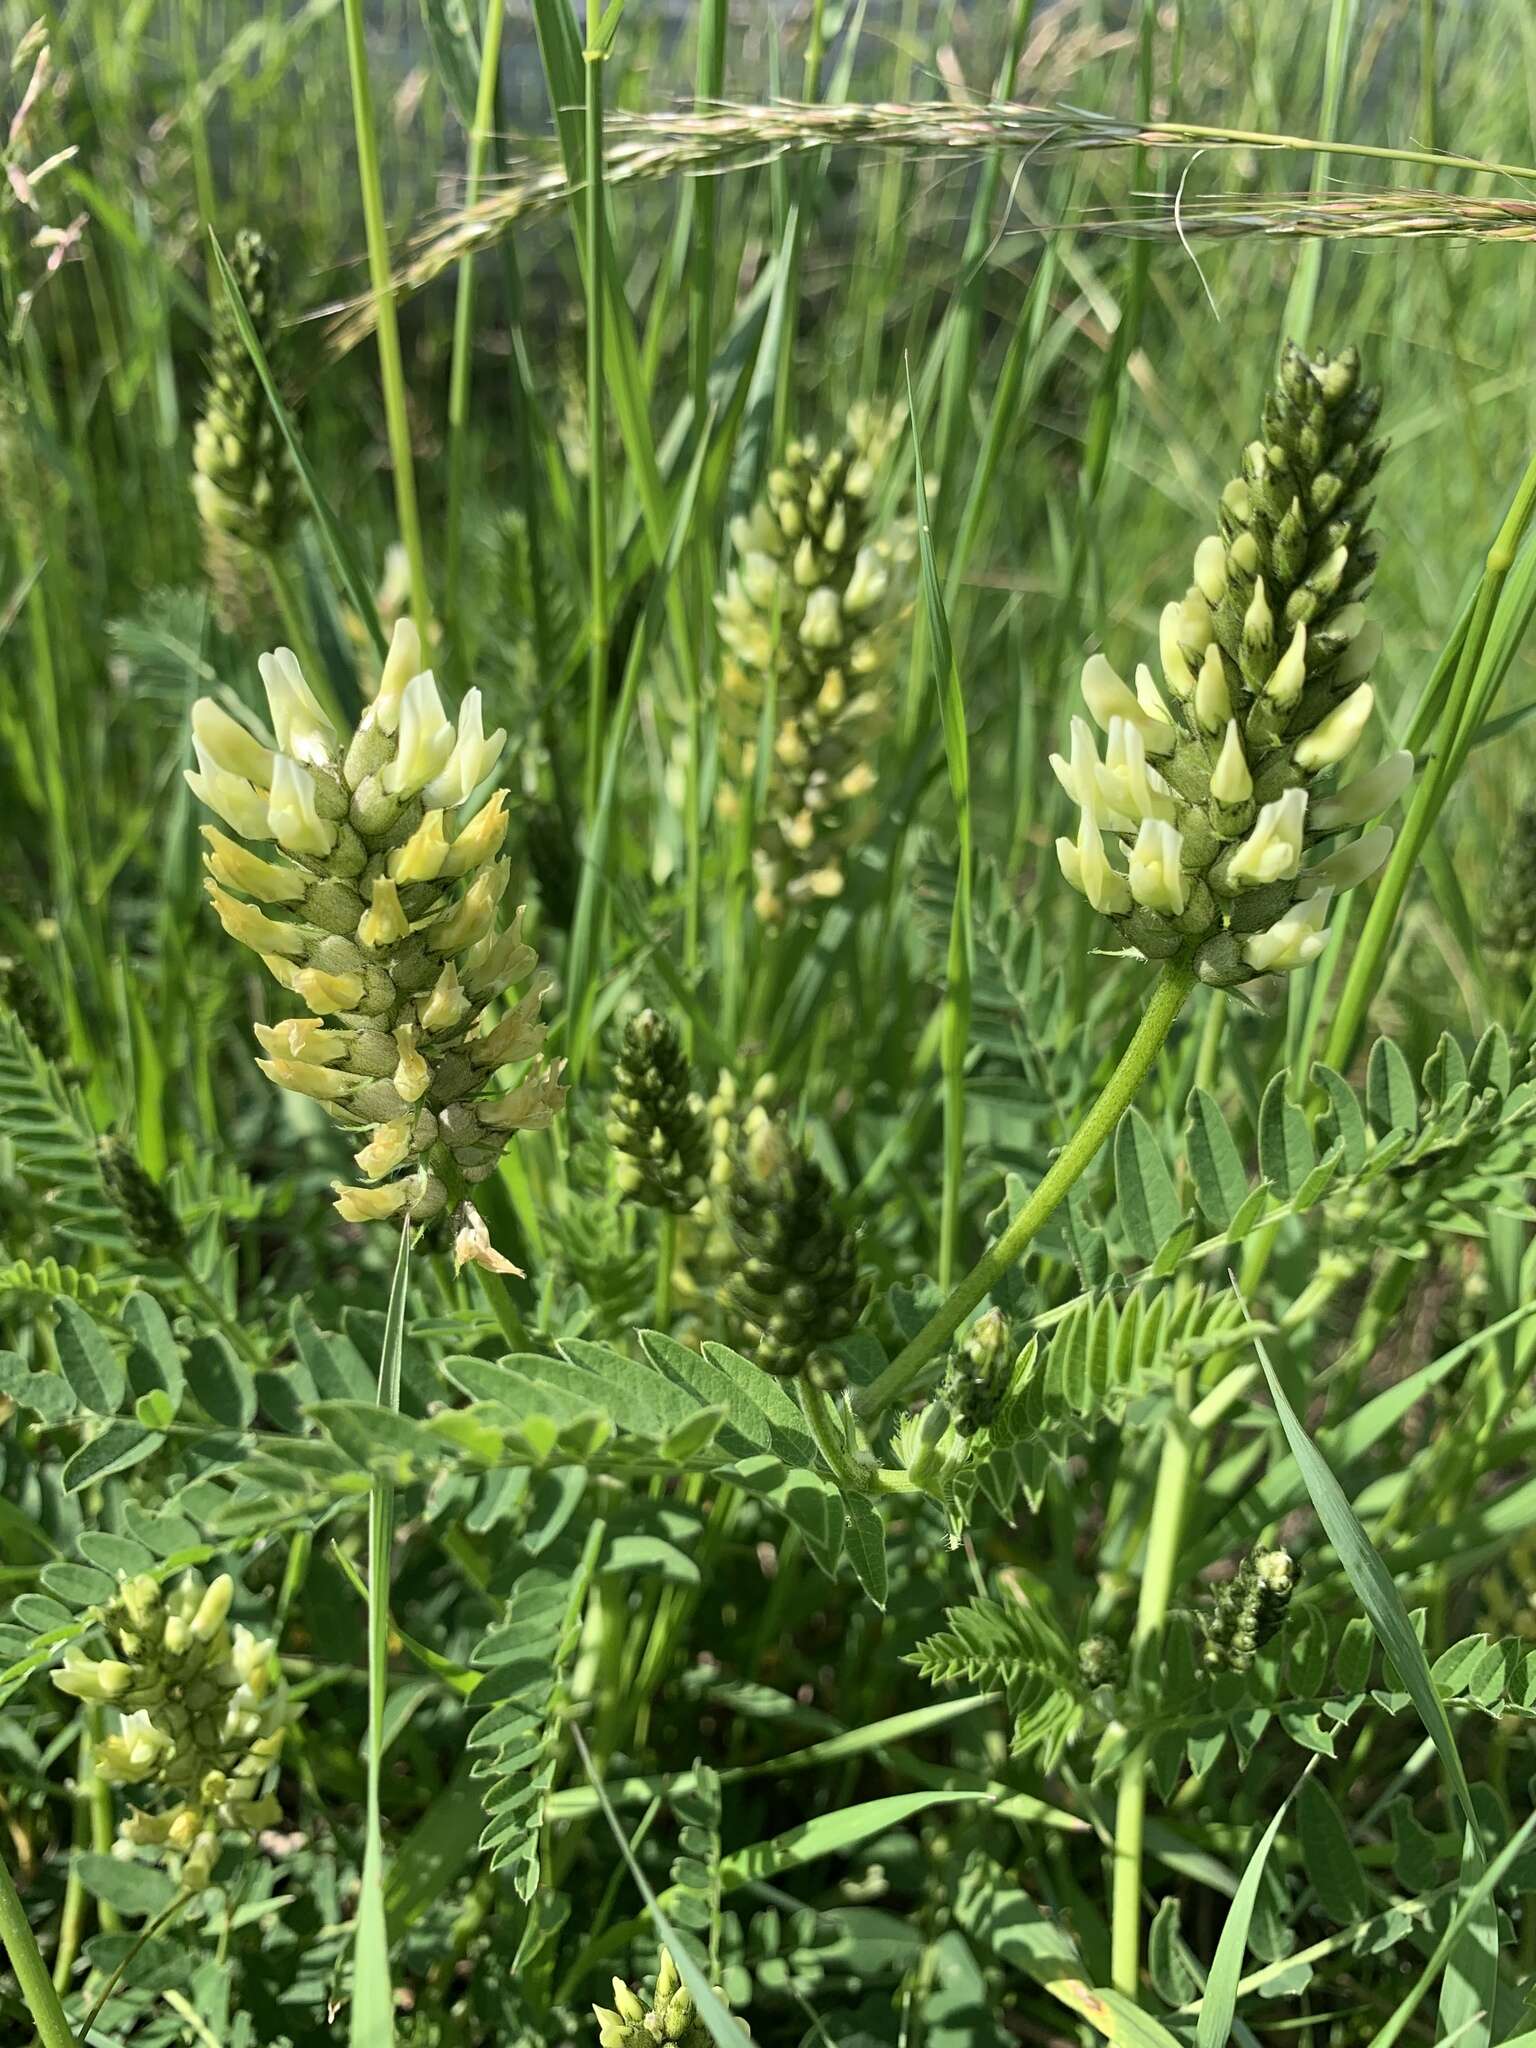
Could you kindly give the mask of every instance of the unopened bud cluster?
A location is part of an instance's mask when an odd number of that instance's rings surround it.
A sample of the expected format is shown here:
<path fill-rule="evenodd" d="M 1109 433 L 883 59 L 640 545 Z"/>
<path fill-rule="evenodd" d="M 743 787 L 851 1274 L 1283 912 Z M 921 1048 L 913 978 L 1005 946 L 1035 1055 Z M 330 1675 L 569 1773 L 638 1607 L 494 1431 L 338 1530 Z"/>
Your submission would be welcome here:
<path fill-rule="evenodd" d="M 620 1154 L 617 1170 L 619 1189 L 635 1201 L 679 1215 L 707 1211 L 713 1140 L 708 1109 L 702 1096 L 693 1089 L 690 1068 L 676 1028 L 655 1010 L 646 1009 L 626 1022 L 615 1068 L 606 1132 Z"/>
<path fill-rule="evenodd" d="M 860 403 L 849 412 L 844 438 L 825 451 L 813 437 L 789 443 L 760 503 L 731 525 L 738 560 L 716 605 L 726 657 L 722 675 L 722 742 L 729 779 L 721 799 L 726 816 L 738 815 L 756 774 L 763 705 L 771 697 L 773 732 L 753 850 L 759 916 L 781 922 L 792 906 L 814 906 L 842 894 L 846 853 L 872 823 L 873 747 L 887 720 L 897 625 L 905 611 L 912 533 L 904 521 L 877 532 L 874 495 L 880 470 L 901 419 Z"/>
<path fill-rule="evenodd" d="M 854 1328 L 864 1303 L 855 1235 L 842 1224 L 826 1174 L 790 1136 L 784 1124 L 759 1107 L 747 1115 L 724 1194 L 726 1222 L 738 1258 L 723 1287 L 727 1308 L 744 1333 L 744 1343 L 757 1365 L 776 1377 L 806 1376 L 819 1386 L 837 1386 L 844 1376 L 830 1346 Z"/>
<path fill-rule="evenodd" d="M 54 1064 L 61 1064 L 68 1055 L 68 1042 L 62 1018 L 50 993 L 27 960 L 0 954 L 0 1004 L 12 1011 L 22 1031 L 43 1058 Z"/>
<path fill-rule="evenodd" d="M 1365 529 L 1384 443 L 1372 439 L 1380 393 L 1360 385 L 1357 352 L 1312 358 L 1288 345 L 1256 438 L 1219 503 L 1219 530 L 1199 543 L 1187 596 L 1164 607 L 1159 632 L 1163 688 L 1142 664 L 1132 690 L 1099 654 L 1082 671 L 1084 702 L 1104 736 L 1104 753 L 1087 721 L 1072 720 L 1070 755 L 1051 764 L 1081 814 L 1077 835 L 1056 842 L 1063 873 L 1144 957 L 1190 958 L 1202 980 L 1221 987 L 1303 966 L 1322 950 L 1330 900 L 1373 874 L 1390 852 L 1392 831 L 1383 825 L 1313 861 L 1318 847 L 1394 805 L 1412 775 L 1412 756 L 1397 752 L 1335 793 L 1324 793 L 1328 777 L 1354 752 L 1373 711 L 1370 674 L 1381 640 L 1363 612 L 1376 561 L 1375 537 Z M 1106 851 L 1105 833 L 1119 846 L 1123 868 Z"/>
<path fill-rule="evenodd" d="M 448 1186 L 427 1162 L 440 1145 L 469 1184 L 487 1177 L 514 1131 L 546 1127 L 566 1098 L 558 1070 L 537 1059 L 546 1032 L 538 1014 L 547 985 L 522 931 L 521 909 L 504 925 L 499 914 L 511 867 L 499 854 L 508 826 L 503 788 L 463 815 L 501 754 L 506 733 L 483 734 L 480 691 L 466 693 L 455 724 L 446 715 L 413 624 L 399 621 L 375 700 L 354 735 L 339 734 L 286 648 L 261 660 L 276 747 L 258 739 L 210 698 L 193 706 L 194 793 L 240 837 L 205 826 L 209 894 L 227 933 L 254 950 L 311 1014 L 256 1029 L 269 1079 L 319 1102 L 345 1129 L 368 1137 L 355 1156 L 365 1185 L 338 1188 L 337 1209 L 347 1221 L 438 1215 L 448 1203 Z M 533 1067 L 510 1093 L 487 1092 L 498 1068 L 532 1059 Z M 529 981 L 526 993 L 486 1030 L 487 1008 L 515 983 Z M 260 856 L 240 841 L 275 842 L 277 860 Z"/>
<path fill-rule="evenodd" d="M 74 1647 L 52 1676 L 56 1687 L 76 1699 L 115 1710 L 119 1722 L 94 1748 L 94 1773 L 105 1783 L 159 1796 L 154 1812 L 135 1808 L 118 1829 L 121 1844 L 163 1850 L 177 1860 L 179 1882 L 192 1891 L 207 1885 L 224 1831 L 252 1832 L 276 1823 L 282 1812 L 266 1785 L 279 1760 L 289 1710 L 272 1643 L 227 1620 L 234 1586 L 226 1574 L 206 1586 L 190 1572 L 170 1595 L 150 1576 L 125 1577 L 100 1616 L 113 1654 L 95 1659 Z"/>
<path fill-rule="evenodd" d="M 710 2048 L 711 2034 L 698 2014 L 695 2000 L 683 1983 L 668 1949 L 662 1948 L 656 1985 L 648 2007 L 643 1998 L 616 1976 L 613 1980 L 613 2008 L 594 2005 L 600 2048 L 657 2048 L 657 2044 L 677 2044 L 677 2048 Z"/>
<path fill-rule="evenodd" d="M 102 1138 L 98 1145 L 98 1157 L 103 1183 L 121 1213 L 136 1248 L 150 1256 L 176 1258 L 185 1247 L 185 1235 L 182 1224 L 163 1188 L 148 1173 L 130 1143 L 118 1138 Z"/>
<path fill-rule="evenodd" d="M 296 482 L 285 445 L 227 297 L 220 292 L 213 312 L 213 339 L 203 411 L 193 434 L 194 495 L 200 516 L 213 534 L 232 537 L 264 553 L 279 547 L 291 530 L 297 510 Z M 273 254 L 260 233 L 244 228 L 235 237 L 229 256 L 230 268 L 270 368 L 280 356 L 279 311 Z"/>
<path fill-rule="evenodd" d="M 1017 1348 L 1007 1316 L 995 1306 L 978 1318 L 953 1349 L 939 1393 L 952 1414 L 958 1434 L 967 1438 L 991 1427 L 1007 1400 Z"/>
<path fill-rule="evenodd" d="M 1212 1610 L 1201 1618 L 1205 1636 L 1203 1660 L 1208 1668 L 1243 1673 L 1250 1668 L 1258 1651 L 1280 1631 L 1300 1573 L 1288 1550 L 1255 1545 L 1231 1580 L 1217 1589 Z"/>

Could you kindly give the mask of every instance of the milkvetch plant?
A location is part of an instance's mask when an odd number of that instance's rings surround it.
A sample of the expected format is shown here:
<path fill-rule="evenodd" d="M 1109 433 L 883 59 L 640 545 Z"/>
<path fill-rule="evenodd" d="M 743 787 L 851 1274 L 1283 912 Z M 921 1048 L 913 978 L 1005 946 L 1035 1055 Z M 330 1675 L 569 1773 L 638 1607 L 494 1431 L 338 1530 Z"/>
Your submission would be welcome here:
<path fill-rule="evenodd" d="M 260 660 L 275 742 L 270 745 L 210 697 L 194 706 L 192 791 L 234 834 L 205 825 L 207 891 L 225 932 L 257 953 L 279 984 L 299 998 L 309 1014 L 256 1028 L 262 1071 L 278 1085 L 318 1102 L 348 1134 L 366 1139 L 354 1154 L 361 1181 L 338 1188 L 336 1208 L 347 1221 L 379 1220 L 407 1211 L 419 1221 L 444 1211 L 457 1186 L 483 1181 L 515 1131 L 546 1128 L 565 1100 L 558 1067 L 539 1058 L 546 1028 L 538 1015 L 549 983 L 523 933 L 523 911 L 501 916 L 511 866 L 499 853 L 508 829 L 507 791 L 484 788 L 505 744 L 505 731 L 484 734 L 479 690 L 466 692 L 456 722 L 449 720 L 412 622 L 399 621 L 376 695 L 354 734 L 339 734 L 287 648 Z M 525 1062 L 527 1072 L 510 1092 L 491 1092 L 498 1069 Z M 491 1023 L 490 1008 L 517 983 L 527 991 Z M 269 843 L 277 859 L 251 850 Z"/>
<path fill-rule="evenodd" d="M 1248 8 L 1238 71 L 1193 10 L 974 10 L 952 53 L 912 7 L 894 40 L 816 6 L 778 24 L 777 67 L 720 0 L 659 12 L 535 0 L 530 27 L 496 0 L 428 11 L 408 52 L 387 10 L 160 7 L 16 19 L 0 150 L 0 813 L 12 827 L 0 894 L 0 2037 L 143 2048 L 991 2048 L 1010 2040 L 1212 2048 L 1309 2029 L 1309 2048 L 1497 2047 L 1523 2036 L 1536 1947 L 1526 1743 L 1536 1712 L 1526 1541 L 1536 1319 L 1526 844 L 1536 497 L 1519 360 L 1527 135 L 1515 0 L 1485 0 L 1473 40 L 1432 10 Z M 989 105 L 924 90 L 990 77 Z M 857 399 L 902 389 L 910 419 Z"/>
<path fill-rule="evenodd" d="M 901 427 L 901 416 L 861 403 L 849 412 L 844 436 L 825 450 L 814 436 L 792 441 L 769 476 L 764 497 L 730 530 L 737 560 L 715 605 L 725 654 L 720 700 L 729 774 L 720 794 L 725 816 L 735 819 L 745 807 L 758 769 L 759 731 L 766 703 L 770 708 L 770 748 L 753 852 L 757 913 L 770 923 L 840 897 L 846 884 L 846 854 L 873 825 L 874 745 L 892 718 L 891 681 L 913 550 L 909 524 L 881 521 L 877 495 L 882 465 Z"/>
<path fill-rule="evenodd" d="M 1158 622 L 1162 689 L 1141 663 L 1133 691 L 1099 654 L 1082 670 L 1082 699 L 1103 736 L 1104 755 L 1088 721 L 1073 718 L 1069 756 L 1053 755 L 1054 773 L 1080 812 L 1076 835 L 1056 841 L 1062 872 L 1135 950 L 1152 959 L 1191 958 L 1200 981 L 1219 987 L 1308 965 L 1322 951 L 1330 901 L 1374 874 L 1390 853 L 1393 834 L 1383 825 L 1349 841 L 1340 836 L 1387 811 L 1409 784 L 1413 757 L 1400 751 L 1336 789 L 1333 772 L 1352 759 L 1371 719 L 1375 693 L 1369 679 L 1382 638 L 1364 614 L 1378 550 L 1366 523 L 1385 446 L 1372 438 L 1381 396 L 1361 383 L 1357 352 L 1311 358 L 1288 343 L 1255 440 L 1219 501 L 1219 530 L 1200 542 L 1187 595 L 1166 605 Z M 1123 868 L 1104 850 L 1106 832 L 1119 840 Z"/>

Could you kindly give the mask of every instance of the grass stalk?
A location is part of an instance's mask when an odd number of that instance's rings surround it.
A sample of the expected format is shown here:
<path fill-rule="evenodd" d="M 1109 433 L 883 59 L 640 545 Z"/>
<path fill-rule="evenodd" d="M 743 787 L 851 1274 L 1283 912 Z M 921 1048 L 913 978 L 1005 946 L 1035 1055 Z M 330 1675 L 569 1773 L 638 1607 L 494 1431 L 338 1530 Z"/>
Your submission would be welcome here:
<path fill-rule="evenodd" d="M 969 1315 L 1029 1247 L 1037 1233 L 1097 1156 L 1155 1060 L 1196 981 L 1188 962 L 1170 960 L 1160 970 L 1139 1026 L 1098 1096 L 1008 1228 L 953 1289 L 926 1325 L 858 1397 L 858 1413 L 868 1419 L 902 1400 Z"/>
<path fill-rule="evenodd" d="M 393 276 L 368 66 L 363 0 L 343 0 L 359 181 L 377 332 L 381 381 L 394 481 L 397 519 L 409 566 L 412 614 L 425 642 L 432 618 L 416 489 L 406 388 L 396 309 L 397 288 Z"/>
<path fill-rule="evenodd" d="M 461 259 L 457 273 L 448 406 L 448 488 L 445 524 L 444 615 L 459 650 L 464 646 L 460 607 L 462 560 L 463 500 L 467 466 L 476 257 L 471 251 Z M 506 0 L 486 0 L 474 118 L 467 145 L 464 202 L 468 210 L 477 205 L 494 126 Z"/>
<path fill-rule="evenodd" d="M 586 237 L 586 371 L 588 483 L 588 689 L 584 775 L 585 806 L 589 822 L 597 809 L 604 746 L 611 628 L 607 554 L 608 484 L 605 420 L 604 345 L 607 265 L 605 191 L 603 172 L 603 51 L 599 44 L 601 13 L 599 0 L 588 0 L 586 45 L 582 51 L 585 82 L 584 121 L 586 181 L 584 206 Z"/>
<path fill-rule="evenodd" d="M 670 1212 L 662 1212 L 658 1233 L 653 1313 L 657 1331 L 666 1332 L 670 1327 L 672 1312 L 672 1278 L 676 1257 L 678 1218 Z"/>
<path fill-rule="evenodd" d="M 1536 459 L 1533 455 L 1488 555 L 1470 622 L 1438 728 L 1432 759 L 1419 777 L 1408 815 L 1371 904 L 1325 1045 L 1323 1061 L 1342 1072 L 1353 1053 L 1381 973 L 1412 872 L 1464 762 L 1500 675 L 1484 676 L 1484 659 L 1500 598 L 1536 508 Z"/>

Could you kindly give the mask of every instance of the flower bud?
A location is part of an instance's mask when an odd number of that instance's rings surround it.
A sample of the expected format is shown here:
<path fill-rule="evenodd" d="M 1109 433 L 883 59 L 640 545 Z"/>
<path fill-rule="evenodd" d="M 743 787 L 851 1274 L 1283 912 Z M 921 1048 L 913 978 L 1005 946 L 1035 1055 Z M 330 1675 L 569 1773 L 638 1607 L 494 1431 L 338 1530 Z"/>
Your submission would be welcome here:
<path fill-rule="evenodd" d="M 381 675 L 379 687 L 372 709 L 374 719 L 386 734 L 395 734 L 400 724 L 401 702 L 407 686 L 422 670 L 422 651 L 419 633 L 412 619 L 403 614 L 395 623 L 390 646 Z"/>
<path fill-rule="evenodd" d="M 271 751 L 252 736 L 248 730 L 211 698 L 203 697 L 194 702 L 191 715 L 192 732 L 201 758 L 218 771 L 264 788 L 270 785 L 274 757 Z"/>
<path fill-rule="evenodd" d="M 1211 776 L 1210 793 L 1217 802 L 1231 806 L 1247 803 L 1252 797 L 1253 783 L 1235 720 L 1229 720 L 1221 752 Z"/>
<path fill-rule="evenodd" d="M 267 808 L 267 821 L 271 834 L 286 851 L 322 858 L 331 851 L 336 835 L 334 827 L 321 819 L 317 806 L 317 795 L 313 776 L 286 755 L 280 753 L 275 759 L 271 792 Z"/>
<path fill-rule="evenodd" d="M 211 1640 L 223 1623 L 229 1611 L 234 1591 L 232 1579 L 228 1573 L 217 1576 L 204 1594 L 191 1623 L 192 1634 L 198 1640 L 205 1643 Z"/>
<path fill-rule="evenodd" d="M 306 949 L 303 934 L 294 926 L 271 919 L 253 905 L 233 898 L 210 877 L 204 885 L 221 924 L 228 935 L 239 943 L 263 955 L 275 954 L 290 958 L 301 957 Z"/>
<path fill-rule="evenodd" d="M 1298 767 L 1312 773 L 1344 759 L 1357 743 L 1370 717 L 1374 701 L 1374 692 L 1370 683 L 1363 683 L 1296 744 L 1293 757 Z"/>
<path fill-rule="evenodd" d="M 400 1214 L 411 1197 L 411 1189 L 405 1181 L 395 1181 L 381 1187 L 365 1188 L 349 1187 L 339 1182 L 332 1183 L 336 1198 L 333 1206 L 345 1222 L 356 1223 L 385 1219 Z"/>
<path fill-rule="evenodd" d="M 450 854 L 450 846 L 444 831 L 444 813 L 440 808 L 427 811 L 409 839 L 389 855 L 389 873 L 396 883 L 402 885 L 433 880 L 443 873 Z"/>
<path fill-rule="evenodd" d="M 238 890 L 264 904 L 296 903 L 306 895 L 308 879 L 296 869 L 264 860 L 213 827 L 203 826 L 200 830 L 210 849 L 204 857 L 206 866 L 215 880 L 225 888 Z"/>
<path fill-rule="evenodd" d="M 281 754 L 311 766 L 322 767 L 329 762 L 337 740 L 334 727 L 306 682 L 292 649 L 280 648 L 273 653 L 259 657 L 258 667 L 267 695 L 272 724 Z"/>
<path fill-rule="evenodd" d="M 352 1075 L 306 1061 L 280 1057 L 273 1059 L 258 1059 L 256 1064 L 262 1073 L 277 1086 L 321 1102 L 340 1102 L 357 1090 L 358 1083 Z"/>
<path fill-rule="evenodd" d="M 1244 956 L 1251 967 L 1258 973 L 1291 971 L 1307 964 L 1321 953 L 1326 943 L 1325 922 L 1333 891 L 1325 885 L 1309 897 L 1295 904 L 1268 929 L 1250 938 L 1243 947 Z"/>
<path fill-rule="evenodd" d="M 411 926 L 401 904 L 396 881 L 380 876 L 373 881 L 370 905 L 356 926 L 359 944 L 372 949 L 393 945 L 408 934 Z"/>

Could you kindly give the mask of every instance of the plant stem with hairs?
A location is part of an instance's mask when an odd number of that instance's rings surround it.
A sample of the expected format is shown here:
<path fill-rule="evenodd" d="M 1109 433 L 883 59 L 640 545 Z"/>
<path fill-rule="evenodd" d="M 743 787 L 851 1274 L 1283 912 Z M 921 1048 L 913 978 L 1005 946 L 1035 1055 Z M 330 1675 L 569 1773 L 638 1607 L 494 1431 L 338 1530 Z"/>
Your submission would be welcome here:
<path fill-rule="evenodd" d="M 1155 1059 L 1193 987 L 1195 975 L 1187 960 L 1172 960 L 1162 967 L 1140 1024 L 1100 1094 L 1011 1224 L 949 1294 L 929 1322 L 857 1398 L 858 1413 L 867 1419 L 900 1402 L 939 1355 L 962 1322 L 1021 1257 L 1050 1216 L 1098 1155 Z"/>

